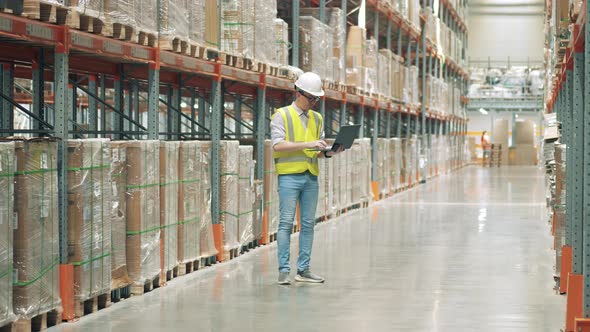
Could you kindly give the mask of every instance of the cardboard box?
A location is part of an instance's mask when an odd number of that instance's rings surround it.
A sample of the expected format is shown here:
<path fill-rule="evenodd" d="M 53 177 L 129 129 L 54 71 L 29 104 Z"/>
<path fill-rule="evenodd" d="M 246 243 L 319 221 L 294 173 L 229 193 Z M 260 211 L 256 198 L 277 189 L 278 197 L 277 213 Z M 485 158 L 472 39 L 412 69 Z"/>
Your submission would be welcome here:
<path fill-rule="evenodd" d="M 55 310 L 61 311 L 61 301 L 59 295 L 59 225 L 58 202 L 57 169 L 57 142 L 52 139 L 36 139 L 20 140 L 15 142 L 15 149 L 17 169 L 15 180 L 15 198 L 16 214 L 14 228 L 14 272 L 13 304 L 15 314 L 22 318 L 30 319 L 40 314 Z"/>
<path fill-rule="evenodd" d="M 535 145 L 535 127 L 536 127 L 534 122 L 530 120 L 518 120 L 515 125 L 516 133 L 516 142 L 512 143 L 519 146 L 519 144 L 526 145 Z"/>
<path fill-rule="evenodd" d="M 534 145 L 519 144 L 514 147 L 510 149 L 511 154 L 510 163 L 512 165 L 524 166 L 528 166 L 537 165 L 537 151 Z"/>
<path fill-rule="evenodd" d="M 163 278 L 160 280 L 165 279 L 166 272 L 171 271 L 178 266 L 179 261 L 178 256 L 178 236 L 179 220 L 178 216 L 179 212 L 179 158 L 180 142 L 171 142 L 168 141 L 160 143 L 159 151 L 160 185 L 160 224 L 161 228 L 160 233 L 160 266 Z"/>
<path fill-rule="evenodd" d="M 6 325 L 12 322 L 16 318 L 13 312 L 13 240 L 14 214 L 14 174 L 16 170 L 14 142 L 0 142 L 0 187 L 4 189 L 0 191 L 0 224 L 0 234 L 4 234 L 0 238 L 0 277 L 0 308 L 0 326 Z"/>
<path fill-rule="evenodd" d="M 110 143 L 108 139 L 87 139 L 83 140 L 71 140 L 67 142 L 68 154 L 68 262 L 74 266 L 74 296 L 77 301 L 84 301 L 103 294 L 110 293 L 111 281 L 111 237 L 112 193 Z M 76 316 L 80 317 L 85 313 L 76 310 Z"/>
<path fill-rule="evenodd" d="M 214 241 L 211 208 L 211 142 L 207 141 L 198 141 L 199 151 L 198 167 L 201 172 L 201 188 L 199 198 L 200 212 L 201 220 L 199 233 L 200 237 L 200 257 L 210 257 L 218 254 Z"/>
<path fill-rule="evenodd" d="M 147 283 L 153 281 L 159 276 L 161 268 L 160 261 L 160 203 L 159 182 L 160 178 L 159 159 L 159 141 L 153 140 L 135 141 L 127 143 L 126 151 L 127 165 L 127 239 L 126 243 L 127 255 L 127 266 L 129 275 L 134 285 L 142 287 Z"/>
<path fill-rule="evenodd" d="M 112 199 L 111 219 L 111 227 L 112 231 L 111 244 L 111 289 L 116 289 L 127 286 L 131 283 L 127 270 L 126 255 L 126 224 L 127 216 L 126 203 L 127 197 L 126 193 L 127 187 L 127 168 L 126 147 L 127 141 L 114 141 L 110 142 L 111 154 Z"/>
<path fill-rule="evenodd" d="M 352 63 L 352 58 L 356 58 L 356 63 L 358 67 L 364 67 L 365 63 L 365 56 L 366 34 L 366 30 L 357 26 L 351 26 L 348 33 L 347 38 L 346 60 L 347 68 L 351 68 L 350 64 Z"/>
<path fill-rule="evenodd" d="M 279 218 L 278 176 L 276 172 L 274 161 L 272 145 L 270 140 L 265 140 L 265 162 L 264 167 L 265 171 L 264 188 L 264 212 L 266 216 L 267 235 L 276 234 L 278 230 Z M 268 241 L 268 239 L 262 238 L 263 242 Z"/>
<path fill-rule="evenodd" d="M 203 202 L 202 185 L 202 169 L 200 166 L 200 160 L 201 144 L 197 141 L 184 141 L 180 143 L 178 168 L 179 172 L 178 221 L 178 236 L 177 240 L 178 254 L 178 262 L 184 264 L 197 260 L 200 255 L 200 232 L 202 215 L 204 206 Z"/>
<path fill-rule="evenodd" d="M 219 49 L 219 33 L 220 35 L 219 27 L 219 23 L 218 0 L 204 0 L 205 2 L 205 46 L 210 47 L 215 49 Z"/>

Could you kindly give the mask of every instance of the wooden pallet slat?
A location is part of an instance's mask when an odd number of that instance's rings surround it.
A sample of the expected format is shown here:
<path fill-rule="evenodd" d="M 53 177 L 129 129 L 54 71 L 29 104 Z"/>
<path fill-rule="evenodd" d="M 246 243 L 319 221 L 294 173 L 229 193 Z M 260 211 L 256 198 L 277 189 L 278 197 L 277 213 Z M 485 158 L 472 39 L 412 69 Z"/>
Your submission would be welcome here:
<path fill-rule="evenodd" d="M 145 283 L 141 284 L 137 283 L 133 283 L 131 286 L 131 295 L 135 296 L 140 295 L 142 295 L 155 289 L 160 287 L 160 279 L 159 275 L 154 278 L 150 280 L 147 280 Z"/>
<path fill-rule="evenodd" d="M 127 41 L 130 41 L 137 38 L 135 30 L 133 26 L 119 22 L 113 21 L 107 18 L 104 23 L 103 30 L 103 35 L 110 38 Z"/>
<path fill-rule="evenodd" d="M 35 0 L 23 0 L 23 10 L 22 15 L 28 18 L 45 22 L 61 25 L 65 24 L 66 20 L 68 16 L 68 8 L 57 3 Z"/>
<path fill-rule="evenodd" d="M 80 300 L 75 302 L 75 317 L 78 318 L 82 317 L 86 315 L 91 314 L 103 309 L 110 307 L 111 303 L 111 295 L 110 291 L 106 293 L 94 296 L 92 298 L 84 300 Z"/>
<path fill-rule="evenodd" d="M 30 319 L 20 319 L 12 323 L 12 327 L 11 325 L 10 328 L 17 332 L 42 331 L 46 329 L 60 324 L 62 319 L 61 318 L 61 312 L 55 310 L 51 310 L 51 311 L 40 314 Z"/>
<path fill-rule="evenodd" d="M 78 30 L 95 34 L 102 34 L 104 23 L 102 19 L 98 17 L 97 13 L 90 14 L 88 13 L 81 13 L 76 10 L 76 8 L 70 8 L 70 11 L 65 23 L 69 27 Z"/>

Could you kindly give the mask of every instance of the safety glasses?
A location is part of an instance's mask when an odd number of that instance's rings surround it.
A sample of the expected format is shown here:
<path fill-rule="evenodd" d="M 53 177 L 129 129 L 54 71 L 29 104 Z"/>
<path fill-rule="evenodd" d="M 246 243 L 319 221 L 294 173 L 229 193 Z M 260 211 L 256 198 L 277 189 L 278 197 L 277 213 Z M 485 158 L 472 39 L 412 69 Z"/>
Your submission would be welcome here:
<path fill-rule="evenodd" d="M 297 91 L 309 101 L 309 102 L 314 104 L 318 102 L 320 99 L 320 97 L 316 96 L 311 96 L 307 94 L 301 90 Z"/>

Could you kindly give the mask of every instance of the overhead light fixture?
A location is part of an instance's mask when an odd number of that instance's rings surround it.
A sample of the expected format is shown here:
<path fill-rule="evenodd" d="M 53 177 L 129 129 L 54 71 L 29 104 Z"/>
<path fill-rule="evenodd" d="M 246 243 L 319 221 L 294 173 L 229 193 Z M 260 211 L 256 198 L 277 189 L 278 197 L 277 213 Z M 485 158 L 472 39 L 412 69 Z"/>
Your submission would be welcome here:
<path fill-rule="evenodd" d="M 515 114 L 515 118 L 518 118 L 520 116 L 517 114 Z"/>
<path fill-rule="evenodd" d="M 488 115 L 488 111 L 482 108 L 480 108 L 479 111 L 482 115 Z"/>
<path fill-rule="evenodd" d="M 187 106 L 188 105 L 184 102 L 181 102 L 180 106 L 182 107 L 180 108 L 186 108 Z"/>

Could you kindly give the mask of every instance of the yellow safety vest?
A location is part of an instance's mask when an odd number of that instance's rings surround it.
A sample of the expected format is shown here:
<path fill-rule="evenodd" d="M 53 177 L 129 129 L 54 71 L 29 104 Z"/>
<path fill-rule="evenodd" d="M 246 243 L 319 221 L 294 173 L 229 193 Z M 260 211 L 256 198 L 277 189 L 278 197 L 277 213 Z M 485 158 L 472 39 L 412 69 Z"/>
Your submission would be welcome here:
<path fill-rule="evenodd" d="M 314 111 L 310 110 L 308 114 L 309 118 L 306 130 L 302 123 L 298 113 L 293 106 L 288 106 L 277 110 L 273 116 L 282 116 L 285 129 L 286 136 L 285 140 L 291 142 L 307 142 L 316 141 L 320 139 L 322 124 L 322 118 L 320 114 Z M 276 170 L 279 175 L 303 173 L 307 171 L 317 176 L 319 173 L 319 167 L 317 157 L 318 151 L 304 150 L 293 152 L 280 152 L 274 151 L 273 156 L 275 163 Z"/>

